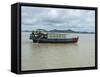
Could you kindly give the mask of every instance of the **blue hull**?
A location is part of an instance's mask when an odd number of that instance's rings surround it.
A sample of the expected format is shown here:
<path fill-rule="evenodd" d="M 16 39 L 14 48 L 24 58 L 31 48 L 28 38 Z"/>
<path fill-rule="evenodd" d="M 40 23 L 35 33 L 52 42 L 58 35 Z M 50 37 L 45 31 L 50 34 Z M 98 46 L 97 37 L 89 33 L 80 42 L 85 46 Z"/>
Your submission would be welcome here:
<path fill-rule="evenodd" d="M 76 43 L 78 40 L 78 36 L 77 38 L 73 38 L 65 39 L 43 39 L 37 40 L 33 40 L 34 43 Z"/>

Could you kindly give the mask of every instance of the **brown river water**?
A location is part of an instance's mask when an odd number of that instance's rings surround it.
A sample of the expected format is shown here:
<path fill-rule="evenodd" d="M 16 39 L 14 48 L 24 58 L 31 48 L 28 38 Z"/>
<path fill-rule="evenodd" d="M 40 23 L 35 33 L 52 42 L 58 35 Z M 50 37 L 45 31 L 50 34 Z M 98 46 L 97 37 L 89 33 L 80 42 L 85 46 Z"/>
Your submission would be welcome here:
<path fill-rule="evenodd" d="M 50 69 L 67 68 L 85 67 L 87 67 L 95 66 L 95 34 L 81 34 L 75 33 L 73 34 L 79 36 L 79 41 L 77 43 L 73 43 L 67 44 L 68 43 L 63 44 L 59 43 L 55 44 L 57 43 L 50 44 L 52 43 L 45 43 L 47 44 L 41 43 L 33 43 L 32 40 L 29 39 L 30 32 L 22 32 L 21 35 L 22 35 L 21 40 L 21 59 L 22 63 L 21 65 L 22 69 L 20 70 L 33 70 Z M 69 36 L 71 34 L 70 32 Z"/>

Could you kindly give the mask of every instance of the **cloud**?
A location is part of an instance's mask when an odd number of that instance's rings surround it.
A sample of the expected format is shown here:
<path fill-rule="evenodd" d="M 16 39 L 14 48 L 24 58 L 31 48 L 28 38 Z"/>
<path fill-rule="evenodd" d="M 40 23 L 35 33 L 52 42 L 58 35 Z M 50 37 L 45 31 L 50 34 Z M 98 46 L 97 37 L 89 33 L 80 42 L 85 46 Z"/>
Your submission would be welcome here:
<path fill-rule="evenodd" d="M 21 14 L 22 16 L 22 30 L 26 30 L 29 29 L 27 30 L 37 29 L 39 28 L 48 30 L 57 29 L 65 30 L 66 29 L 73 29 L 77 31 L 95 31 L 95 11 L 91 10 L 87 10 L 71 9 L 66 9 L 50 8 L 34 7 L 28 7 L 24 6 L 23 5 Z"/>

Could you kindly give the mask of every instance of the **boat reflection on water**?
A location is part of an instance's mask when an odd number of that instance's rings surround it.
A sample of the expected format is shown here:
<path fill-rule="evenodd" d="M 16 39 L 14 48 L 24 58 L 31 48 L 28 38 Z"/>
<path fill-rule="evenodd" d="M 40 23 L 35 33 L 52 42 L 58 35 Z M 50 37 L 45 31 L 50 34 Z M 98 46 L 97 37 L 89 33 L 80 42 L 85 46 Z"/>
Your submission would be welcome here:
<path fill-rule="evenodd" d="M 78 43 L 67 43 L 69 44 L 61 43 L 32 43 L 32 46 L 37 47 L 50 47 L 48 46 L 53 47 L 59 47 L 68 46 L 66 47 L 71 46 L 78 46 Z"/>

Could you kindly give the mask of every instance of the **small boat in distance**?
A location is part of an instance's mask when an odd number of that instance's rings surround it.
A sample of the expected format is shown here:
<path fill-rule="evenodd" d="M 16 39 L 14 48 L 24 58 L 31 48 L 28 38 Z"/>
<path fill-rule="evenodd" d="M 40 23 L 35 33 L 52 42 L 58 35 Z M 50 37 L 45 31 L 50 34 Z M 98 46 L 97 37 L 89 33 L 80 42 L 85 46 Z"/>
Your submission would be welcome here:
<path fill-rule="evenodd" d="M 36 31 L 32 31 L 32 33 L 30 35 L 30 39 L 33 40 L 33 43 L 74 43 L 78 42 L 79 37 L 78 36 L 76 37 L 77 36 L 73 37 L 67 37 L 67 34 L 66 33 L 52 32 L 48 32 L 39 30 L 39 32 L 37 29 Z"/>

